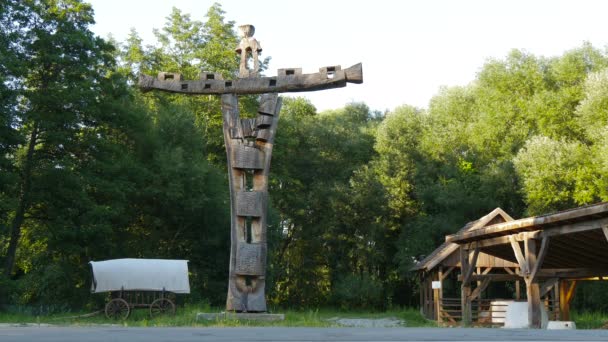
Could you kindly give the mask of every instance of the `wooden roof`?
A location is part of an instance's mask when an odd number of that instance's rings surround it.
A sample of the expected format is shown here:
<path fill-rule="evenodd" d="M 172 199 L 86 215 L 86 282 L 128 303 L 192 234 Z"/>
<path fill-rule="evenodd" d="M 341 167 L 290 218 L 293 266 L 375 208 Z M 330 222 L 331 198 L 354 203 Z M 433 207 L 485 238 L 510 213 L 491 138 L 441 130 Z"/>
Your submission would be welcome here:
<path fill-rule="evenodd" d="M 429 271 L 436 267 L 458 250 L 459 246 L 457 243 L 446 241 L 425 258 L 417 263 L 411 270 L 419 271 L 422 270 Z M 487 226 L 492 226 L 496 224 L 511 221 L 514 219 L 500 208 L 497 208 L 488 214 L 475 221 L 471 221 L 459 230 L 457 234 L 473 232 Z"/>
<path fill-rule="evenodd" d="M 608 215 L 608 202 L 595 204 L 581 207 L 544 215 L 524 218 L 507 222 L 490 225 L 479 229 L 466 231 L 460 231 L 455 234 L 446 236 L 446 242 L 454 242 L 460 244 L 473 241 L 484 240 L 490 238 L 503 236 L 526 231 L 551 230 L 555 228 L 562 227 L 561 232 L 563 233 L 579 231 L 580 222 L 585 222 L 598 221 L 599 225 L 607 219 Z M 551 235 L 560 235 L 558 231 Z"/>
<path fill-rule="evenodd" d="M 454 243 L 480 249 L 480 251 L 513 262 L 518 262 L 512 246 L 514 242 L 521 243 L 529 239 L 546 240 L 547 250 L 539 276 L 548 276 L 568 278 L 599 276 L 608 276 L 608 202 L 604 202 L 549 214 L 489 225 L 475 230 L 461 231 L 455 234 L 446 236 L 446 243 Z"/>

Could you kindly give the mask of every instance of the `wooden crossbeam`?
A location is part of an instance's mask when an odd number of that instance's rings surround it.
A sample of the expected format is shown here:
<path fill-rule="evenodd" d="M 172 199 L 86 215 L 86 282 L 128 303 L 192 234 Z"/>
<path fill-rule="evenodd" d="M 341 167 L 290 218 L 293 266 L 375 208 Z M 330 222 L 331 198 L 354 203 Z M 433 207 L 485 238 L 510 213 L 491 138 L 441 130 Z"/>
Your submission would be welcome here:
<path fill-rule="evenodd" d="M 441 278 L 440 281 L 442 281 L 447 278 L 452 271 L 457 267 L 453 266 L 451 267 L 450 267 L 442 274 L 440 278 Z"/>
<path fill-rule="evenodd" d="M 602 229 L 603 232 L 605 237 L 606 237 L 607 241 L 608 239 L 608 226 L 603 226 Z"/>
<path fill-rule="evenodd" d="M 481 282 L 481 284 L 472 292 L 470 296 L 470 300 L 474 300 L 478 298 L 481 294 L 481 292 L 485 290 L 491 281 L 491 278 L 484 278 Z"/>
<path fill-rule="evenodd" d="M 541 241 L 541 245 L 536 261 L 532 266 L 532 271 L 530 274 L 530 280 L 531 282 L 535 281 L 536 275 L 537 277 L 538 272 L 542 266 L 542 264 L 547 253 L 549 242 L 549 238 L 547 237 L 543 237 Z"/>
<path fill-rule="evenodd" d="M 467 283 L 469 282 L 474 270 L 475 270 L 475 266 L 478 258 L 479 253 L 479 249 L 477 246 L 474 250 L 472 258 L 470 261 L 467 269 L 463 276 L 463 283 Z"/>
<path fill-rule="evenodd" d="M 513 235 L 512 234 L 509 238 L 510 242 L 516 258 L 520 267 L 521 272 L 527 275 L 528 271 L 528 266 L 523 254 L 520 246 L 518 241 L 517 241 Z"/>
<path fill-rule="evenodd" d="M 567 303 L 570 303 L 573 298 L 575 291 L 577 283 L 577 281 L 575 280 L 569 282 L 569 285 L 566 292 L 566 298 L 565 298 Z"/>
<path fill-rule="evenodd" d="M 502 245 L 510 243 L 511 239 L 516 239 L 514 240 L 522 242 L 528 239 L 533 238 L 537 238 L 541 235 L 541 231 L 530 231 L 528 232 L 522 232 L 509 235 L 502 236 L 480 240 L 476 241 L 477 246 L 481 248 L 491 247 L 497 245 Z"/>
<path fill-rule="evenodd" d="M 547 280 L 540 286 L 540 296 L 543 297 L 558 283 L 559 279 L 560 278 L 551 278 Z"/>
<path fill-rule="evenodd" d="M 518 280 L 522 278 L 521 276 L 514 274 L 515 275 L 505 274 L 487 274 L 485 275 L 473 275 L 471 276 L 470 281 L 482 281 L 486 279 L 489 279 L 496 282 L 509 281 Z M 462 279 L 460 276 L 458 280 Z"/>

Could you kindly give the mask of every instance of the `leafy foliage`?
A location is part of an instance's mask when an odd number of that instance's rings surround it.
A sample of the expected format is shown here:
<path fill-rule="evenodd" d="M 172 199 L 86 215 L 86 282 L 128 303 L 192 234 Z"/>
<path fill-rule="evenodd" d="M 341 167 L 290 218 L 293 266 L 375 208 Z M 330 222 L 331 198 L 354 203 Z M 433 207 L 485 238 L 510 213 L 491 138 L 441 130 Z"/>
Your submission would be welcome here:
<path fill-rule="evenodd" d="M 238 42 L 233 26 L 219 4 L 212 5 L 202 22 L 174 7 L 162 28 L 155 31 L 156 44 L 145 46 L 134 29 L 125 42 L 108 41 L 94 36 L 88 27 L 93 23 L 93 9 L 82 0 L 6 0 L 0 3 L 0 249 L 5 272 L 0 278 L 0 300 L 15 304 L 84 307 L 98 304 L 88 292 L 89 260 L 130 257 L 190 259 L 193 294 L 189 299 L 219 305 L 225 300 L 229 247 L 228 196 L 219 98 L 212 96 L 187 96 L 154 92 L 142 93 L 135 87 L 139 73 L 177 72 L 189 79 L 196 79 L 201 71 L 218 73 L 229 79 L 237 75 L 239 60 L 233 49 Z M 544 213 L 608 199 L 608 54 L 586 43 L 558 57 L 546 58 L 515 49 L 503 59 L 490 59 L 468 86 L 441 88 L 425 110 L 405 105 L 386 113 L 376 113 L 360 102 L 348 104 L 343 108 L 320 113 L 304 98 L 285 98 L 275 145 L 270 183 L 269 261 L 267 287 L 271 304 L 298 308 L 328 305 L 362 309 L 418 304 L 417 286 L 409 268 L 444 241 L 444 236 L 500 206 L 514 217 Z M 598 286 L 588 286 L 576 305 L 583 306 L 600 297 Z M 256 115 L 257 97 L 241 98 L 243 116 Z"/>

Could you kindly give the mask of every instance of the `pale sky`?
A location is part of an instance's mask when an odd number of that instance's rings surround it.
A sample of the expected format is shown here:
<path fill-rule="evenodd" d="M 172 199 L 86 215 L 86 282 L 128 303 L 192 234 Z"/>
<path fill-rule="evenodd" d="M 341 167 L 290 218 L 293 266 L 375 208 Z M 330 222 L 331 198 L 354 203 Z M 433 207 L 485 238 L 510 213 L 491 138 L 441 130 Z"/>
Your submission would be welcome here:
<path fill-rule="evenodd" d="M 582 46 L 583 41 L 590 41 L 596 48 L 605 49 L 608 45 L 608 1 L 594 0 L 468 0 L 464 1 L 434 0 L 405 1 L 401 0 L 310 0 L 303 1 L 271 0 L 246 1 L 239 0 L 217 0 L 226 12 L 225 19 L 235 21 L 236 25 L 253 24 L 256 28 L 255 36 L 263 48 L 263 57 L 272 56 L 272 61 L 265 75 L 276 75 L 277 68 L 302 67 L 304 73 L 316 72 L 321 66 L 340 65 L 344 68 L 362 61 L 364 84 L 350 84 L 345 88 L 295 94 L 307 97 L 320 110 L 340 108 L 351 101 L 364 102 L 377 111 L 391 110 L 400 105 L 407 104 L 425 108 L 441 86 L 465 85 L 472 81 L 488 58 L 504 58 L 512 48 L 523 49 L 538 56 L 557 56 L 568 50 Z M 215 1 L 211 0 L 88 0 L 94 7 L 96 24 L 92 29 L 98 36 L 107 37 L 109 33 L 121 42 L 125 39 L 131 27 L 135 28 L 146 44 L 154 44 L 153 28 L 162 28 L 173 6 L 197 20 L 204 21 L 206 12 Z"/>

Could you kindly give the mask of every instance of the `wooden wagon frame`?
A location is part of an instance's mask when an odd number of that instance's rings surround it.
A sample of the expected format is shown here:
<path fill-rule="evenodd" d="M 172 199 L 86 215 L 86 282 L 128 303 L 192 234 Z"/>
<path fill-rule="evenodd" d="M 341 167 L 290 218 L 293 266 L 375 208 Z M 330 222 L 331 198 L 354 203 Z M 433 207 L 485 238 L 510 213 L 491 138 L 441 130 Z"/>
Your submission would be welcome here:
<path fill-rule="evenodd" d="M 127 319 L 134 308 L 148 308 L 152 317 L 164 314 L 175 314 L 175 303 L 169 298 L 176 294 L 190 294 L 187 260 L 143 259 L 115 259 L 90 263 L 93 277 L 91 287 L 91 293 L 110 293 L 110 299 L 105 306 L 105 315 L 111 319 Z"/>

